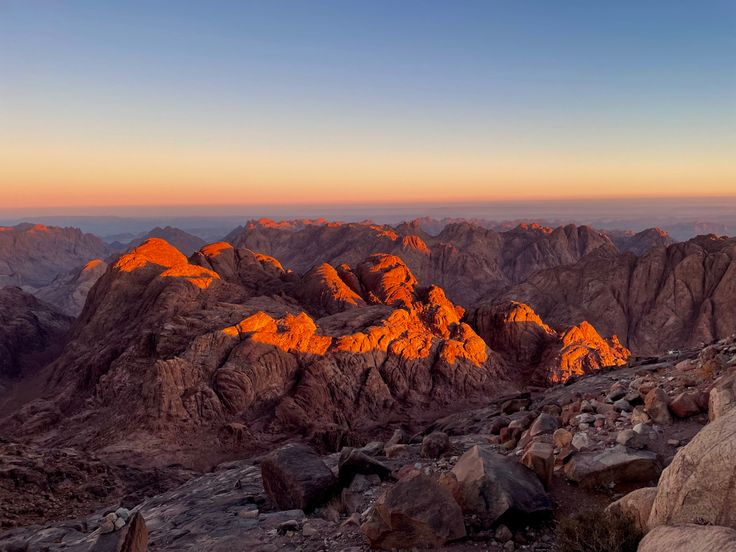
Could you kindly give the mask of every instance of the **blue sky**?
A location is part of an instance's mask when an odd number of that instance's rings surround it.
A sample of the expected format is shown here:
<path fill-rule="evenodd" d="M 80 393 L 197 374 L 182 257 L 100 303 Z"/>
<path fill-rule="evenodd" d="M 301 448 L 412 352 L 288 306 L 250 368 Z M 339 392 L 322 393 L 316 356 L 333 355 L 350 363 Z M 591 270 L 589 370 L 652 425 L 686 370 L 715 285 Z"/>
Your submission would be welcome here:
<path fill-rule="evenodd" d="M 451 185 L 460 199 L 508 195 L 509 183 L 537 197 L 552 186 L 574 196 L 618 181 L 627 194 L 648 186 L 656 193 L 681 192 L 698 184 L 705 193 L 723 193 L 735 184 L 730 166 L 736 143 L 736 3 L 717 1 L 683 2 L 497 1 L 383 1 L 145 2 L 0 0 L 0 137 L 7 168 L 0 176 L 6 190 L 26 184 L 40 191 L 34 202 L 61 188 L 71 201 L 127 202 L 126 190 L 154 189 L 164 197 L 179 189 L 185 202 L 208 200 L 196 194 L 202 186 L 221 185 L 223 192 L 274 201 L 264 188 L 276 186 L 326 197 L 346 188 L 372 186 L 399 199 L 421 191 L 445 201 Z M 110 189 L 104 193 L 90 189 L 103 180 Z M 19 192 L 1 200 L 22 201 Z"/>

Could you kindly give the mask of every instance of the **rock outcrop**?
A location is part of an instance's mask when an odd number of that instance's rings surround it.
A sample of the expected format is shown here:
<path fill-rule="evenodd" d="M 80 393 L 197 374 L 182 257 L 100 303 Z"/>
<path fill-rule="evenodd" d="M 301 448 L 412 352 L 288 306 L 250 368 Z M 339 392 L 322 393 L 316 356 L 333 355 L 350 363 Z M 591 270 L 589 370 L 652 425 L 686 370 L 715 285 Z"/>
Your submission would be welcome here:
<path fill-rule="evenodd" d="M 602 367 L 624 365 L 631 353 L 620 344 L 616 336 L 608 340 L 602 338 L 595 329 L 585 321 L 559 334 L 550 327 L 527 305 L 513 301 L 503 304 L 485 304 L 467 313 L 466 319 L 491 348 L 501 354 L 509 364 L 522 367 L 523 380 L 543 385 L 565 381 L 572 377 L 589 373 Z"/>
<path fill-rule="evenodd" d="M 658 485 L 658 489 L 649 520 L 650 527 L 691 523 L 704 523 L 736 529 L 736 510 L 733 506 L 736 502 L 736 490 L 734 468 L 736 464 L 736 409 L 731 409 L 727 413 L 704 427 L 695 438 L 678 452 L 672 462 L 663 472 Z"/>
<path fill-rule="evenodd" d="M 51 400 L 28 405 L 34 415 L 20 413 L 9 424 L 21 432 L 26 428 L 51 440 L 88 442 L 94 447 L 108 447 L 124 436 L 107 430 L 112 424 L 136 422 L 140 431 L 165 441 L 175 455 L 186 442 L 206 450 L 233 449 L 223 443 L 233 435 L 252 446 L 251 430 L 233 432 L 233 424 L 251 425 L 257 418 L 259 431 L 311 434 L 318 447 L 334 448 L 347 443 L 351 433 L 368 431 L 390 416 L 426 413 L 427 408 L 450 408 L 455 401 L 473 401 L 507 390 L 511 386 L 502 362 L 460 317 L 462 313 L 437 287 L 419 288 L 409 269 L 397 257 L 374 255 L 351 270 L 344 266 L 337 275 L 353 292 L 354 304 L 342 303 L 342 311 L 318 319 L 319 307 L 309 314 L 312 301 L 298 302 L 305 297 L 301 277 L 283 269 L 275 259 L 222 243 L 207 246 L 189 259 L 163 240 L 153 238 L 119 258 L 98 281 L 71 333 L 71 343 L 53 366 L 48 392 Z M 331 294 L 329 281 L 322 287 L 311 285 L 309 295 L 318 299 Z M 76 427 L 73 413 L 84 410 L 90 416 L 82 427 Z M 120 448 L 128 453 L 141 452 L 133 445 Z M 66 414 L 64 422 L 57 425 L 59 411 Z M 155 461 L 167 461 L 165 451 Z"/>
<path fill-rule="evenodd" d="M 71 324 L 71 318 L 57 311 L 54 307 L 15 287 L 0 288 L 0 378 L 15 378 L 32 374 L 60 353 Z"/>

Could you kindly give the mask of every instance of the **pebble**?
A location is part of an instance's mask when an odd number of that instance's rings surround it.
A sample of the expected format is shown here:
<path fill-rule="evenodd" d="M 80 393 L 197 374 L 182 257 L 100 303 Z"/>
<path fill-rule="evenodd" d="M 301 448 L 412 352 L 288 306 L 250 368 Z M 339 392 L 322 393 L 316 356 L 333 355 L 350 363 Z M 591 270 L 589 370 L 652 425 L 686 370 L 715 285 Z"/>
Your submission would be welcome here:
<path fill-rule="evenodd" d="M 115 511 L 115 515 L 122 519 L 126 521 L 128 520 L 130 516 L 130 512 L 127 508 L 121 507 Z"/>

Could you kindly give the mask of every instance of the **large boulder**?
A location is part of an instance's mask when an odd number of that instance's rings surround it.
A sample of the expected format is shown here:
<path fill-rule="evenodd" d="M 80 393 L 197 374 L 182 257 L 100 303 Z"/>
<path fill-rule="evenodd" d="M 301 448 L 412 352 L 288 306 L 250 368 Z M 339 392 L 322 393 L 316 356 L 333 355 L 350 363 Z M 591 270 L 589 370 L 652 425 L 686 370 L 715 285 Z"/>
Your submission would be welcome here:
<path fill-rule="evenodd" d="M 705 523 L 736 528 L 736 409 L 732 409 L 725 414 L 707 425 L 684 447 L 678 451 L 670 465 L 663 471 L 649 521 L 649 527 L 670 524 Z"/>
<path fill-rule="evenodd" d="M 660 526 L 649 532 L 641 542 L 637 552 L 736 552 L 736 530 L 726 527 L 689 524 L 681 526 Z"/>
<path fill-rule="evenodd" d="M 477 515 L 484 527 L 489 527 L 505 514 L 534 514 L 550 511 L 552 506 L 550 499 L 538 477 L 532 470 L 522 465 L 512 458 L 508 458 L 494 452 L 489 448 L 476 445 L 470 449 L 459 459 L 452 472 L 457 480 L 456 497 L 465 514 Z"/>
<path fill-rule="evenodd" d="M 333 473 L 314 450 L 304 444 L 289 444 L 274 451 L 265 457 L 261 464 L 261 469 L 264 488 L 271 499 L 283 510 L 299 509 L 309 511 L 328 499 L 335 488 L 336 479 Z"/>
<path fill-rule="evenodd" d="M 362 526 L 362 530 L 370 545 L 375 548 L 391 549 L 395 548 L 436 547 L 442 546 L 448 542 L 464 537 L 466 533 L 462 511 L 448 490 L 431 477 L 421 473 L 417 473 L 396 483 L 379 498 L 370 512 L 367 520 Z"/>
<path fill-rule="evenodd" d="M 632 520 L 635 526 L 640 533 L 646 533 L 648 521 L 652 507 L 657 491 L 657 487 L 644 487 L 633 491 L 627 494 L 618 500 L 610 504 L 606 509 L 606 513 L 619 513 Z"/>
<path fill-rule="evenodd" d="M 620 445 L 598 452 L 576 453 L 565 466 L 565 473 L 568 479 L 588 488 L 613 483 L 645 483 L 656 479 L 659 467 L 656 454 L 648 451 L 635 451 Z"/>

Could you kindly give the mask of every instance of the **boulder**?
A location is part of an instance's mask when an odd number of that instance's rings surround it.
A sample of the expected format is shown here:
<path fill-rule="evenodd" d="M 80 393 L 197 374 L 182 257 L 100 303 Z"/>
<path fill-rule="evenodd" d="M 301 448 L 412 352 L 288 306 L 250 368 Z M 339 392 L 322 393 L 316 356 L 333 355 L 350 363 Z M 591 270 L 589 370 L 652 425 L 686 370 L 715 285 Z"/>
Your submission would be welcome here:
<path fill-rule="evenodd" d="M 689 524 L 681 526 L 660 526 L 650 531 L 639 544 L 638 552 L 736 552 L 736 530 L 726 527 Z"/>
<path fill-rule="evenodd" d="M 644 449 L 648 443 L 648 436 L 636 432 L 632 429 L 626 429 L 618 432 L 616 439 L 616 442 L 624 446 L 635 449 Z"/>
<path fill-rule="evenodd" d="M 697 402 L 697 394 L 684 392 L 673 398 L 669 405 L 669 409 L 673 415 L 679 418 L 687 418 L 695 415 L 699 413 L 700 409 Z"/>
<path fill-rule="evenodd" d="M 545 486 L 549 487 L 552 477 L 554 466 L 554 449 L 553 445 L 545 442 L 538 441 L 534 441 L 527 447 L 522 456 L 521 461 L 524 465 L 533 470 Z"/>
<path fill-rule="evenodd" d="M 309 511 L 326 501 L 335 488 L 336 484 L 336 479 L 333 473 L 314 450 L 304 444 L 289 444 L 272 452 L 261 461 L 261 470 L 264 488 L 271 499 L 283 510 L 299 509 Z"/>
<path fill-rule="evenodd" d="M 655 479 L 659 468 L 656 454 L 648 451 L 634 451 L 620 445 L 600 452 L 576 453 L 565 466 L 565 473 L 568 479 L 588 488 L 611 483 L 645 483 Z"/>
<path fill-rule="evenodd" d="M 645 409 L 650 418 L 656 423 L 662 425 L 670 424 L 672 421 L 668 406 L 669 402 L 668 396 L 664 390 L 660 388 L 654 388 L 645 396 Z"/>
<path fill-rule="evenodd" d="M 736 404 L 736 373 L 731 373 L 716 380 L 709 394 L 708 407 L 709 418 L 711 422 L 722 416 Z"/>
<path fill-rule="evenodd" d="M 552 505 L 548 495 L 536 474 L 528 468 L 518 463 L 515 459 L 506 457 L 494 452 L 490 448 L 477 445 L 467 451 L 458 461 L 452 471 L 457 481 L 456 497 L 465 514 L 477 515 L 484 528 L 489 528 L 502 516 L 507 513 L 520 514 L 535 514 L 551 510 Z"/>
<path fill-rule="evenodd" d="M 736 409 L 732 409 L 725 414 L 707 425 L 685 446 L 678 451 L 670 465 L 663 471 L 649 521 L 650 528 L 662 525 L 694 523 L 705 523 L 736 528 L 736 452 Z"/>
<path fill-rule="evenodd" d="M 606 513 L 612 513 L 616 511 L 631 519 L 640 533 L 646 533 L 648 525 L 648 521 L 653 503 L 657 492 L 657 487 L 644 487 L 633 491 L 616 501 L 610 504 L 606 509 Z"/>
<path fill-rule="evenodd" d="M 546 413 L 542 413 L 533 422 L 529 429 L 529 435 L 533 437 L 544 434 L 551 434 L 557 430 L 559 426 L 559 423 L 557 417 Z"/>
<path fill-rule="evenodd" d="M 466 533 L 462 511 L 447 488 L 441 485 L 434 479 L 422 473 L 417 473 L 412 476 L 397 482 L 380 497 L 368 514 L 368 518 L 361 528 L 370 545 L 375 548 L 389 548 L 439 547 L 450 541 L 464 537 Z"/>
<path fill-rule="evenodd" d="M 420 456 L 427 458 L 434 459 L 438 458 L 449 448 L 450 444 L 449 438 L 447 434 L 442 432 L 433 432 L 423 438 L 420 450 Z"/>

